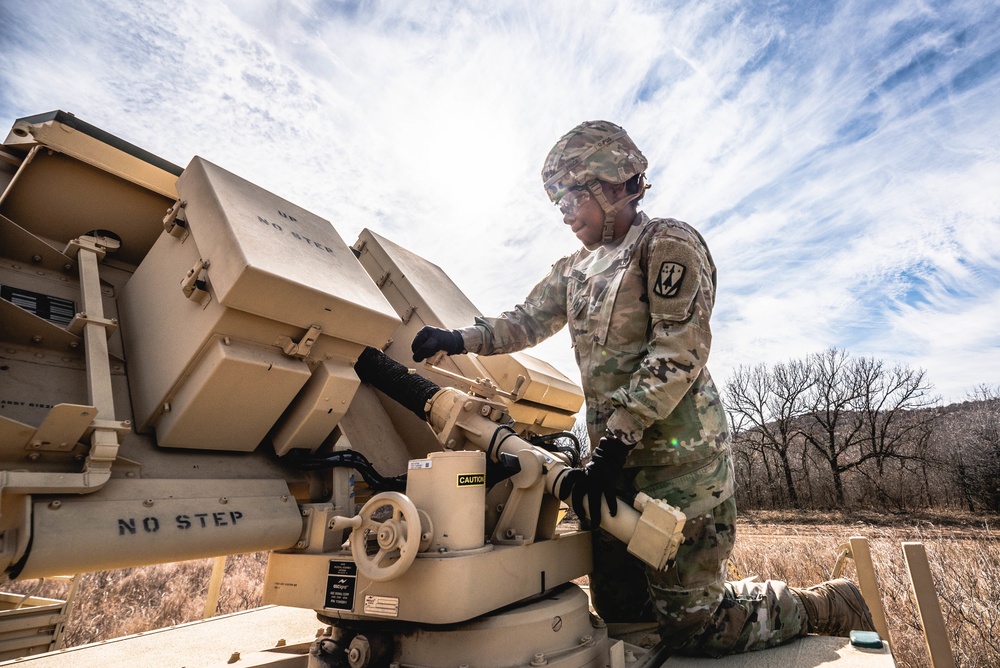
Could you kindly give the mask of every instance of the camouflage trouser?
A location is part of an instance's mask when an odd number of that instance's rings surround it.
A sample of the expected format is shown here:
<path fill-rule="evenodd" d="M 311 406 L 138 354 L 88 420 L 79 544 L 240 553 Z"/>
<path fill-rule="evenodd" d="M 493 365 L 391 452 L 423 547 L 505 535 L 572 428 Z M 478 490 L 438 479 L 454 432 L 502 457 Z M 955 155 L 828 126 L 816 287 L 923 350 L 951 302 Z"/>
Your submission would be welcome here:
<path fill-rule="evenodd" d="M 784 582 L 726 582 L 726 563 L 734 544 L 736 511 L 735 500 L 731 498 L 704 515 L 688 518 L 683 531 L 684 539 L 673 565 L 664 571 L 654 571 L 627 552 L 626 546 L 602 530 L 594 533 L 594 571 L 590 577 L 592 598 L 596 611 L 608 622 L 658 621 L 661 637 L 677 655 L 715 656 L 761 649 L 784 643 L 805 633 L 805 611 Z"/>

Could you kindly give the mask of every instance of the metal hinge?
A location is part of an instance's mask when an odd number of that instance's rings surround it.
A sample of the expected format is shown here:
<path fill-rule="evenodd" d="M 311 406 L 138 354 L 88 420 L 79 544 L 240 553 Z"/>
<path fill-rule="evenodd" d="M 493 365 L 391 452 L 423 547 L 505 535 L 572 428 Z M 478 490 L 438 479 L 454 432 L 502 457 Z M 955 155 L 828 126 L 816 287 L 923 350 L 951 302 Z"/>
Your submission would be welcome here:
<path fill-rule="evenodd" d="M 297 342 L 286 336 L 279 336 L 275 343 L 289 356 L 300 358 L 304 358 L 309 355 L 312 347 L 321 333 L 321 327 L 318 325 L 312 325 L 308 330 L 301 340 Z"/>
<path fill-rule="evenodd" d="M 164 229 L 167 233 L 181 241 L 183 241 L 189 234 L 187 227 L 187 222 L 183 210 L 186 205 L 186 201 L 177 200 L 169 210 L 163 220 L 163 225 Z"/>
<path fill-rule="evenodd" d="M 201 275 L 203 270 L 207 270 L 210 265 L 210 261 L 206 259 L 200 259 L 186 274 L 181 283 L 182 290 L 186 297 L 205 307 L 212 298 L 207 290 L 207 281 Z"/>

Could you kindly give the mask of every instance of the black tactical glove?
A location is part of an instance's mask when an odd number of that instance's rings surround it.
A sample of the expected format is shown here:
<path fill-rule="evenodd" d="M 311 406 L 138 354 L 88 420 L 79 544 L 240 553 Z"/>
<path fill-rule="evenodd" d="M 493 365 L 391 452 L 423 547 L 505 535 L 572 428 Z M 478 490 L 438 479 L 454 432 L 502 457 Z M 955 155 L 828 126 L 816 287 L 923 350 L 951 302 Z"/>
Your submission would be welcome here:
<path fill-rule="evenodd" d="M 572 494 L 572 505 L 584 528 L 590 527 L 594 532 L 600 527 L 601 517 L 601 497 L 605 498 L 612 518 L 617 514 L 617 500 L 614 483 L 616 478 L 623 468 L 627 454 L 631 448 L 620 440 L 610 435 L 601 439 L 593 455 L 590 463 L 583 469 L 574 469 L 568 472 L 559 489 L 559 498 L 564 500 Z M 589 498 L 586 507 L 582 501 L 585 495 Z M 589 509 L 589 524 L 585 511 Z"/>
<path fill-rule="evenodd" d="M 441 350 L 450 355 L 465 353 L 464 343 L 459 330 L 447 330 L 428 326 L 424 326 L 415 336 L 411 344 L 414 361 L 419 362 L 431 357 Z"/>

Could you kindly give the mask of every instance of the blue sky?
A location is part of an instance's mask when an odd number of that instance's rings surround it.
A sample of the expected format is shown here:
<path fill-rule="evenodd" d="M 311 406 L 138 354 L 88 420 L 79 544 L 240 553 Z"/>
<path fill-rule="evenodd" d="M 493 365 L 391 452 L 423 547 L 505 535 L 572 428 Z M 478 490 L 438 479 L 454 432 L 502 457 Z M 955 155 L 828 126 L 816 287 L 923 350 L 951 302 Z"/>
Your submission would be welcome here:
<path fill-rule="evenodd" d="M 646 213 L 684 219 L 704 232 L 720 271 L 711 369 L 722 383 L 738 365 L 786 361 L 834 346 L 923 369 L 946 401 L 961 400 L 976 384 L 1000 382 L 1000 3 L 976 1 L 685 2 L 492 0 L 488 2 L 349 2 L 297 0 L 274 2 L 2 0 L 0 9 L 0 126 L 20 117 L 60 108 L 182 166 L 198 154 L 330 220 L 349 244 L 366 226 L 440 265 L 486 314 L 496 314 L 521 300 L 557 257 L 575 250 L 576 241 L 540 189 L 541 160 L 560 135 L 582 120 L 607 119 L 623 125 L 651 161 Z M 542 345 L 539 354 L 576 379 L 567 335 Z"/>

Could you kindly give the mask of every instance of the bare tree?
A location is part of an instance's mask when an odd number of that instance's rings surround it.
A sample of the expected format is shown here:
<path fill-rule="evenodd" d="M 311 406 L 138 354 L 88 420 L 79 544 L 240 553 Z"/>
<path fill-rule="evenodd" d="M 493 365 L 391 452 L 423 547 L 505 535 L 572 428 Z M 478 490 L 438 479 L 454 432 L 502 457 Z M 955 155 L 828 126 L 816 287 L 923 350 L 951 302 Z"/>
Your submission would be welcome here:
<path fill-rule="evenodd" d="M 795 485 L 790 455 L 798 430 L 796 423 L 806 408 L 806 394 L 813 382 L 807 365 L 800 361 L 792 361 L 786 364 L 776 364 L 771 372 L 763 364 L 738 368 L 726 388 L 726 406 L 731 415 L 735 434 L 739 425 L 744 436 L 742 442 L 752 448 L 758 449 L 767 468 L 768 452 L 777 458 L 788 500 L 791 506 L 797 508 L 801 505 Z"/>
<path fill-rule="evenodd" d="M 971 393 L 970 400 L 974 402 L 973 407 L 965 416 L 964 429 L 958 430 L 953 441 L 952 465 L 955 480 L 962 490 L 964 499 L 969 510 L 974 510 L 976 505 L 992 510 L 1000 510 L 1000 386 L 981 385 Z"/>
<path fill-rule="evenodd" d="M 861 393 L 852 370 L 851 359 L 846 351 L 832 348 L 821 353 L 810 356 L 808 361 L 814 381 L 810 387 L 809 398 L 810 409 L 802 433 L 806 441 L 828 468 L 833 484 L 834 501 L 839 505 L 845 505 L 843 474 L 856 466 L 856 462 L 849 459 L 849 453 L 856 448 L 863 437 L 863 426 L 853 409 Z"/>
<path fill-rule="evenodd" d="M 907 446 L 926 439 L 933 414 L 927 414 L 928 418 L 914 419 L 913 410 L 934 406 L 939 402 L 939 398 L 930 394 L 931 388 L 925 381 L 925 370 L 898 365 L 888 369 L 882 361 L 871 357 L 864 357 L 856 360 L 852 368 L 859 391 L 858 411 L 861 415 L 865 430 L 862 459 L 875 459 L 880 475 L 886 460 L 893 458 L 909 458 L 905 452 Z"/>
<path fill-rule="evenodd" d="M 871 478 L 876 494 L 884 502 L 889 502 L 891 496 L 901 508 L 907 496 L 902 489 L 891 495 L 887 492 L 887 484 L 899 483 L 908 471 L 907 462 L 922 460 L 926 455 L 926 447 L 936 416 L 935 412 L 918 410 L 937 405 L 940 400 L 931 394 L 931 386 L 925 382 L 925 371 L 898 364 L 888 369 L 883 361 L 870 357 L 854 359 L 851 368 L 858 394 L 856 409 L 865 435 L 858 441 L 860 446 L 855 466 L 860 469 L 868 460 L 874 463 L 874 474 Z M 899 465 L 893 481 L 886 481 L 886 465 L 890 460 Z"/>
<path fill-rule="evenodd" d="M 929 459 L 928 448 L 935 412 L 926 410 L 937 402 L 922 370 L 900 365 L 891 366 L 873 357 L 854 358 L 841 349 L 829 349 L 824 352 L 770 367 L 761 364 L 737 368 L 726 387 L 725 401 L 734 433 L 734 451 L 746 472 L 765 478 L 774 502 L 801 508 L 804 497 L 809 504 L 847 504 L 849 488 L 852 496 L 875 494 L 883 504 L 892 502 L 901 507 L 917 498 L 929 498 L 927 466 Z"/>
<path fill-rule="evenodd" d="M 571 432 L 579 444 L 581 458 L 585 461 L 589 461 L 591 453 L 591 448 L 588 428 L 585 420 L 578 419 L 572 427 Z"/>

